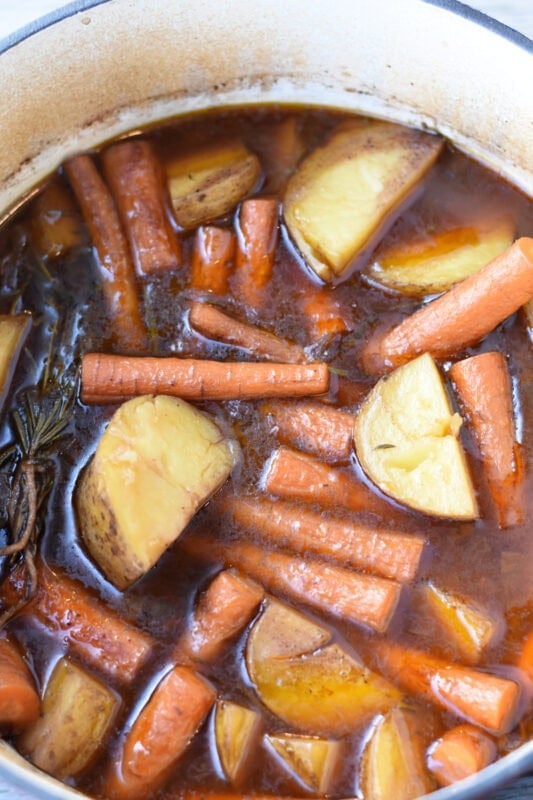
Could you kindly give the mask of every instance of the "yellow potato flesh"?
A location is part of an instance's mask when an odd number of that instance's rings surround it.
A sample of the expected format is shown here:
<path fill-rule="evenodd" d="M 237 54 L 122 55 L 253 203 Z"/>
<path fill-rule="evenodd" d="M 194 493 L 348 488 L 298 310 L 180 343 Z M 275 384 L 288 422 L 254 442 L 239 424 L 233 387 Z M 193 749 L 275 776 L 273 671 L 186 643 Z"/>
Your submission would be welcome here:
<path fill-rule="evenodd" d="M 453 414 L 442 378 L 431 356 L 424 354 L 379 381 L 365 400 L 356 419 L 354 434 L 355 449 L 362 467 L 370 479 L 384 492 L 410 508 L 435 516 L 468 520 L 478 518 L 478 508 L 474 489 L 458 436 L 461 420 L 458 414 Z"/>
<path fill-rule="evenodd" d="M 238 781 L 241 776 L 252 747 L 257 738 L 261 722 L 261 717 L 257 712 L 232 702 L 226 701 L 218 701 L 215 713 L 215 738 L 219 760 L 226 776 L 234 783 Z"/>
<path fill-rule="evenodd" d="M 144 574 L 180 534 L 192 516 L 227 477 L 234 463 L 234 453 L 218 427 L 210 418 L 182 400 L 165 396 L 153 397 L 136 398 L 122 405 L 113 417 L 101 439 L 92 462 L 82 475 L 76 491 L 76 503 L 83 540 L 108 579 L 119 588 L 124 588 Z"/>
<path fill-rule="evenodd" d="M 288 771 L 302 783 L 304 787 L 313 792 L 323 794 L 328 790 L 340 757 L 341 749 L 340 742 L 313 736 L 279 735 L 266 735 L 266 740 Z"/>
<path fill-rule="evenodd" d="M 86 767 L 104 743 L 119 704 L 118 700 L 109 689 L 78 666 L 66 659 L 61 659 L 56 665 L 47 685 L 43 700 L 41 718 L 19 738 L 19 746 L 34 764 L 54 776 L 62 779 L 76 775 Z"/>
<path fill-rule="evenodd" d="M 383 679 L 370 671 L 336 644 L 323 645 L 323 629 L 317 625 L 317 631 L 312 630 L 313 622 L 309 620 L 309 636 L 307 648 L 301 633 L 301 615 L 278 603 L 271 602 L 267 610 L 266 622 L 263 626 L 263 614 L 254 625 L 248 639 L 246 651 L 247 668 L 251 679 L 261 700 L 270 711 L 301 732 L 327 736 L 340 736 L 355 731 L 375 714 L 387 710 L 399 701 L 401 694 Z M 277 635 L 282 647 L 276 652 L 272 645 L 270 636 L 279 609 L 279 623 L 285 630 Z M 291 641 L 291 613 L 294 613 L 295 637 L 299 640 L 297 649 L 285 645 Z"/>
<path fill-rule="evenodd" d="M 300 166 L 289 182 L 284 201 L 284 215 L 290 234 L 309 266 L 325 281 L 333 280 L 345 272 L 358 253 L 371 244 L 374 236 L 393 212 L 421 179 L 437 157 L 442 147 L 442 141 L 432 136 L 388 123 L 375 121 L 360 121 L 351 125 L 341 125 L 325 145 L 316 149 Z"/>
<path fill-rule="evenodd" d="M 381 251 L 377 260 L 364 272 L 372 281 L 407 295 L 419 297 L 429 294 L 443 292 L 459 281 L 478 271 L 507 248 L 513 241 L 514 227 L 510 222 L 505 221 L 484 231 L 473 227 L 452 229 L 416 242 Z"/>
<path fill-rule="evenodd" d="M 17 315 L 0 315 L 0 410 L 9 388 L 14 371 L 22 348 L 32 325 L 32 317 L 28 314 L 21 314 Z"/>

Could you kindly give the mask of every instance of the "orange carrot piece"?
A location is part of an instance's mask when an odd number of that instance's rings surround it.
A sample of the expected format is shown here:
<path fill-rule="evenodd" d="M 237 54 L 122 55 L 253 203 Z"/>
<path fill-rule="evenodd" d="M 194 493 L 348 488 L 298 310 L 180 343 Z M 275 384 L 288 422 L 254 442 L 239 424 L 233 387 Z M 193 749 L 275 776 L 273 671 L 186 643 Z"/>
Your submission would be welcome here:
<path fill-rule="evenodd" d="M 29 670 L 14 644 L 3 638 L 0 642 L 0 730 L 20 731 L 35 721 L 40 716 L 40 699 L 36 689 L 35 684 Z"/>
<path fill-rule="evenodd" d="M 271 278 L 274 263 L 278 234 L 278 201 L 271 197 L 259 197 L 246 200 L 241 204 L 237 225 L 237 233 L 238 245 L 233 286 L 235 297 L 253 309 L 261 308 L 265 288 Z"/>
<path fill-rule="evenodd" d="M 228 566 L 235 567 L 273 593 L 316 608 L 324 613 L 369 626 L 380 633 L 386 630 L 400 599 L 401 585 L 393 581 L 363 574 L 322 562 L 275 552 L 270 552 L 250 543 L 234 541 L 221 541 L 191 537 L 182 543 L 187 552 L 204 558 L 207 552 L 210 558 L 220 559 Z"/>
<path fill-rule="evenodd" d="M 232 270 L 235 256 L 236 242 L 235 234 L 228 229 L 208 225 L 198 227 L 195 235 L 191 258 L 191 273 L 190 284 L 192 288 L 202 291 L 207 291 L 219 295 L 225 295 L 228 290 L 228 280 Z"/>
<path fill-rule="evenodd" d="M 471 425 L 483 461 L 489 487 L 497 512 L 500 527 L 505 528 L 523 521 L 523 510 L 521 492 L 523 485 L 522 459 L 519 453 L 514 420 L 510 377 L 505 358 L 501 352 L 487 352 L 455 363 L 448 372 L 455 385 L 462 409 Z"/>
<path fill-rule="evenodd" d="M 352 450 L 353 434 L 355 418 L 351 413 L 311 402 L 293 403 L 277 401 L 261 404 L 262 413 L 271 417 L 275 426 L 275 430 L 280 441 L 291 444 L 300 449 L 311 452 L 330 462 L 343 462 L 349 460 Z"/>
<path fill-rule="evenodd" d="M 167 207 L 166 184 L 162 169 L 150 143 L 142 139 L 129 139 L 110 145 L 102 152 L 102 162 L 105 176 L 116 203 L 123 226 L 129 241 L 131 253 L 138 273 L 143 276 L 178 269 L 181 261 L 181 245 L 171 223 Z"/>
<path fill-rule="evenodd" d="M 321 513 L 284 502 L 243 496 L 228 496 L 221 503 L 223 509 L 229 513 L 237 524 L 256 533 L 272 545 L 287 548 L 303 554 L 312 553 L 334 559 L 352 567 L 364 569 L 381 576 L 402 582 L 412 581 L 417 570 L 424 547 L 424 539 L 414 534 L 379 529 L 335 518 L 324 518 Z"/>
<path fill-rule="evenodd" d="M 60 179 L 56 178 L 49 182 L 33 201 L 31 208 L 30 239 L 35 249 L 42 258 L 53 260 L 65 255 L 74 248 L 85 242 L 87 238 L 87 232 L 73 196 L 67 186 Z"/>
<path fill-rule="evenodd" d="M 525 672 L 529 678 L 533 683 L 533 631 L 531 631 L 527 637 L 522 648 L 518 662 L 518 667 Z"/>
<path fill-rule="evenodd" d="M 142 317 L 136 282 L 134 269 L 126 240 L 114 202 L 91 158 L 87 155 L 79 155 L 67 161 L 64 168 L 80 206 L 99 259 L 104 299 L 112 320 L 113 331 L 119 347 L 133 352 L 145 350 L 147 345 L 147 333 Z"/>
<path fill-rule="evenodd" d="M 111 677 L 126 683 L 132 680 L 150 655 L 154 644 L 151 637 L 123 619 L 80 583 L 55 570 L 50 569 L 40 561 L 37 566 L 38 589 L 34 597 L 18 615 L 34 615 L 50 629 L 60 633 L 62 640 L 84 661 L 91 664 Z M 13 591 L 16 597 L 22 583 L 17 569 L 9 575 L 7 591 Z M 7 590 L 4 583 L 3 594 Z"/>
<path fill-rule="evenodd" d="M 214 702 L 215 692 L 209 684 L 187 666 L 175 666 L 165 675 L 140 713 L 126 738 L 121 756 L 108 775 L 104 791 L 107 797 L 118 800 L 141 800 L 157 790 L 168 778 L 172 769 L 195 735 Z"/>
<path fill-rule="evenodd" d="M 301 309 L 306 321 L 308 332 L 313 340 L 319 339 L 325 336 L 330 336 L 347 332 L 351 327 L 333 295 L 331 289 L 314 286 L 305 289 L 302 294 Z"/>
<path fill-rule="evenodd" d="M 189 320 L 192 327 L 206 337 L 239 347 L 259 356 L 282 363 L 303 363 L 308 360 L 304 351 L 301 347 L 253 325 L 239 321 L 227 315 L 215 306 L 200 302 L 196 302 L 191 305 Z"/>
<path fill-rule="evenodd" d="M 267 466 L 263 479 L 264 489 L 270 493 L 286 499 L 297 499 L 333 508 L 340 507 L 356 512 L 367 511 L 383 515 L 395 515 L 395 509 L 386 501 L 377 496 L 352 474 L 338 468 L 332 467 L 310 455 L 282 446 L 274 452 Z"/>
<path fill-rule="evenodd" d="M 464 724 L 448 731 L 429 748 L 428 755 L 428 766 L 441 785 L 448 785 L 454 783 L 478 772 L 495 760 L 497 753 L 495 742 L 485 733 L 470 724 Z"/>
<path fill-rule="evenodd" d="M 454 286 L 438 298 L 420 309 L 384 335 L 371 338 L 363 353 L 362 364 L 368 374 L 382 374 L 427 351 L 436 358 L 447 358 L 464 348 L 479 341 L 533 296 L 533 239 L 524 237 L 514 242 L 511 246 L 482 269 Z"/>
<path fill-rule="evenodd" d="M 241 631 L 249 621 L 264 597 L 264 590 L 258 585 L 231 570 L 224 570 L 216 576 L 202 595 L 194 612 L 191 624 L 178 643 L 174 656 L 178 660 L 182 657 L 207 662 L 216 658 L 227 641 Z"/>
<path fill-rule="evenodd" d="M 84 355 L 82 362 L 82 400 L 86 403 L 116 403 L 132 397 L 148 394 L 167 394 L 189 400 L 251 399 L 269 397 L 315 395 L 328 391 L 329 375 L 327 364 L 319 363 L 306 365 L 250 362 L 223 362 L 177 358 L 127 357 L 96 353 Z"/>
<path fill-rule="evenodd" d="M 265 174 L 265 190 L 282 195 L 288 180 L 305 151 L 305 143 L 301 134 L 301 121 L 295 116 L 290 116 L 272 126 L 266 127 L 264 140 L 259 140 L 259 153 Z"/>
<path fill-rule="evenodd" d="M 375 643 L 374 653 L 385 674 L 407 691 L 416 694 L 470 722 L 496 734 L 509 732 L 515 724 L 521 691 L 519 686 L 515 681 L 467 667 L 454 664 L 392 642 Z"/>

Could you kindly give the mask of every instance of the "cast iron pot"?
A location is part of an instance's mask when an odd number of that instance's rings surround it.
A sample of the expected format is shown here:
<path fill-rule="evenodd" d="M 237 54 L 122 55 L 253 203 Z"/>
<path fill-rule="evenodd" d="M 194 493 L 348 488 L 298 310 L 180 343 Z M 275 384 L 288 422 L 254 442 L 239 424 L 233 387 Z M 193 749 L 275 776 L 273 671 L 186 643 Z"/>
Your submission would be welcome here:
<path fill-rule="evenodd" d="M 451 0 L 231 0 L 84 0 L 72 3 L 0 43 L 0 219 L 6 216 L 66 157 L 136 127 L 194 109 L 267 101 L 328 105 L 440 131 L 454 143 L 533 196 L 532 45 L 528 39 Z M 533 742 L 529 742 L 472 778 L 431 794 L 431 800 L 462 800 L 480 798 L 533 770 Z M 30 797 L 67 800 L 84 796 L 32 768 L 6 744 L 0 741 L 0 778 L 25 789 Z M 519 790 L 515 797 L 531 797 L 531 783 Z"/>

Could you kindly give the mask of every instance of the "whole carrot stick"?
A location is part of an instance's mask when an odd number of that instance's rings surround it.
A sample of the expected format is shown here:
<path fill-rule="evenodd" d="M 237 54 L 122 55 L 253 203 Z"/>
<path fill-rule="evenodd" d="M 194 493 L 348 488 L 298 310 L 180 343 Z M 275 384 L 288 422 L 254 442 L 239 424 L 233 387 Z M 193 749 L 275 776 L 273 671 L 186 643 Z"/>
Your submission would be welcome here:
<path fill-rule="evenodd" d="M 204 558 L 207 552 L 210 558 L 220 559 L 228 566 L 235 567 L 276 595 L 290 598 L 316 608 L 324 613 L 369 626 L 380 633 L 386 630 L 399 601 L 401 590 L 400 584 L 389 580 L 359 573 L 322 562 L 275 552 L 270 552 L 250 543 L 234 541 L 221 541 L 191 537 L 183 542 L 182 546 L 190 553 Z"/>
<path fill-rule="evenodd" d="M 239 347 L 259 356 L 282 363 L 303 363 L 308 360 L 303 349 L 299 346 L 253 325 L 239 321 L 227 315 L 215 306 L 195 301 L 190 308 L 189 320 L 192 327 L 206 337 Z"/>
<path fill-rule="evenodd" d="M 381 642 L 374 645 L 376 661 L 387 675 L 407 691 L 419 695 L 462 718 L 495 734 L 506 733 L 514 727 L 521 693 L 519 685 L 513 681 L 502 677 L 445 661 L 416 650 L 412 650 L 393 642 Z"/>
<path fill-rule="evenodd" d="M 429 748 L 428 755 L 428 766 L 441 785 L 449 785 L 478 772 L 495 760 L 497 753 L 495 742 L 485 733 L 470 724 L 464 724 L 448 731 Z"/>
<path fill-rule="evenodd" d="M 158 685 L 147 703 L 141 711 L 125 740 L 122 753 L 107 777 L 105 788 L 106 797 L 118 800 L 141 800 L 156 791 L 167 779 L 172 768 L 188 746 L 214 702 L 215 692 L 207 682 L 186 666 L 174 666 Z"/>
<path fill-rule="evenodd" d="M 176 647 L 175 657 L 178 661 L 184 658 L 207 662 L 216 658 L 227 640 L 239 633 L 249 621 L 264 597 L 264 592 L 260 586 L 231 570 L 224 570 L 215 577 L 201 596 L 187 630 L 180 639 Z"/>
<path fill-rule="evenodd" d="M 39 717 L 41 704 L 34 682 L 29 670 L 14 644 L 3 638 L 0 642 L 0 731 L 20 731 L 32 723 Z"/>
<path fill-rule="evenodd" d="M 136 396 L 148 394 L 165 394 L 192 400 L 261 398 L 268 397 L 314 395 L 327 391 L 329 380 L 328 364 L 320 363 L 306 365 L 247 362 L 223 362 L 176 358 L 126 357 L 95 353 L 84 355 L 82 362 L 82 400 L 86 403 L 114 403 Z"/>
<path fill-rule="evenodd" d="M 479 341 L 533 296 L 533 239 L 524 237 L 514 242 L 511 246 L 482 269 L 454 286 L 437 299 L 420 309 L 384 335 L 372 338 L 363 351 L 362 365 L 369 374 L 379 374 L 386 372 L 424 352 L 428 352 L 436 358 L 447 358 L 467 346 Z"/>
<path fill-rule="evenodd" d="M 343 314 L 337 301 L 333 295 L 333 289 L 314 286 L 305 289 L 302 294 L 301 303 L 301 309 L 306 321 L 308 332 L 313 340 L 319 339 L 325 336 L 346 333 L 350 328 L 350 324 Z"/>
<path fill-rule="evenodd" d="M 263 476 L 263 488 L 270 493 L 286 499 L 297 499 L 330 507 L 342 507 L 355 512 L 366 511 L 390 516 L 395 514 L 395 509 L 387 502 L 374 494 L 352 474 L 331 466 L 307 454 L 282 446 L 273 453 Z"/>
<path fill-rule="evenodd" d="M 353 414 L 312 402 L 295 402 L 273 401 L 264 403 L 260 407 L 261 412 L 271 418 L 277 435 L 280 441 L 288 443 L 300 449 L 314 453 L 326 461 L 337 462 L 348 461 L 352 452 L 355 418 Z"/>
<path fill-rule="evenodd" d="M 87 155 L 79 155 L 67 161 L 64 168 L 80 206 L 99 259 L 104 299 L 112 320 L 113 331 L 119 347 L 132 352 L 144 351 L 147 346 L 147 333 L 142 317 L 134 270 L 128 246 L 113 199 L 97 170 L 91 158 Z"/>
<path fill-rule="evenodd" d="M 198 228 L 195 235 L 191 258 L 191 271 L 190 284 L 192 288 L 213 293 L 219 295 L 225 295 L 228 291 L 228 280 L 233 267 L 236 245 L 235 235 L 231 230 L 210 225 L 206 225 Z"/>
<path fill-rule="evenodd" d="M 236 267 L 233 283 L 234 296 L 253 309 L 258 309 L 262 304 L 265 287 L 271 279 L 275 256 L 278 236 L 278 201 L 271 196 L 246 199 L 241 205 L 237 223 L 237 232 L 238 246 L 236 260 Z"/>
<path fill-rule="evenodd" d="M 229 513 L 238 525 L 255 532 L 271 545 L 288 548 L 300 553 L 311 553 L 332 558 L 352 567 L 364 569 L 381 576 L 403 582 L 411 581 L 416 573 L 424 547 L 424 539 L 418 536 L 397 531 L 382 530 L 368 526 L 333 518 L 324 518 L 321 514 L 286 502 L 241 496 L 228 496 L 222 502 L 222 508 Z"/>
<path fill-rule="evenodd" d="M 487 352 L 455 363 L 449 372 L 458 394 L 460 403 L 475 436 L 484 465 L 490 491 L 497 510 L 500 527 L 508 527 L 523 521 L 523 500 L 521 496 L 523 473 L 514 420 L 510 377 L 505 358 L 501 352 Z"/>
<path fill-rule="evenodd" d="M 105 176 L 116 203 L 121 220 L 127 236 L 137 272 L 142 276 L 178 269 L 181 261 L 181 246 L 177 236 L 171 225 L 167 207 L 166 186 L 162 169 L 150 143 L 141 139 L 128 139 L 111 145 L 102 152 L 102 162 Z"/>

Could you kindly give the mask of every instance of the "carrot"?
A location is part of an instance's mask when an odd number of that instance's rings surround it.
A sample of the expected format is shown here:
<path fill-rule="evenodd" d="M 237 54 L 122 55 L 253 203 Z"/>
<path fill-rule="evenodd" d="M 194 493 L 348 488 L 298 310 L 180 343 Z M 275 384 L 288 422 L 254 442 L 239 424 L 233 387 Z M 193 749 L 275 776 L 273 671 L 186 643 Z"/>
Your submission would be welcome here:
<path fill-rule="evenodd" d="M 183 657 L 206 662 L 215 659 L 228 639 L 236 635 L 249 621 L 263 598 L 264 593 L 261 587 L 232 571 L 226 570 L 219 573 L 201 596 L 188 629 L 178 643 L 175 656 L 178 660 Z"/>
<path fill-rule="evenodd" d="M 104 299 L 112 320 L 113 332 L 119 347 L 135 352 L 147 349 L 147 335 L 141 312 L 140 303 L 137 291 L 134 269 L 126 240 L 114 202 L 91 158 L 87 155 L 79 155 L 67 161 L 64 167 L 81 209 L 99 259 Z"/>
<path fill-rule="evenodd" d="M 385 673 L 407 691 L 418 695 L 468 721 L 496 734 L 509 732 L 515 724 L 521 691 L 519 685 L 515 681 L 436 658 L 420 651 L 410 649 L 392 642 L 381 642 L 374 645 L 374 654 Z"/>
<path fill-rule="evenodd" d="M 342 312 L 338 303 L 334 297 L 331 289 L 315 286 L 306 288 L 302 294 L 301 309 L 305 318 L 308 332 L 313 340 L 319 339 L 325 336 L 331 336 L 347 332 L 351 327 L 346 317 Z"/>
<path fill-rule="evenodd" d="M 472 725 L 464 724 L 448 731 L 429 748 L 428 755 L 428 766 L 441 785 L 449 785 L 478 772 L 496 759 L 497 749 L 493 740 L 486 734 Z"/>
<path fill-rule="evenodd" d="M 236 268 L 233 283 L 235 297 L 253 309 L 261 308 L 265 288 L 271 278 L 274 263 L 278 234 L 278 201 L 271 197 L 259 197 L 245 200 L 241 205 L 237 223 L 237 232 L 238 246 L 236 260 Z"/>
<path fill-rule="evenodd" d="M 82 400 L 86 403 L 116 403 L 132 397 L 147 394 L 166 394 L 190 400 L 225 399 L 249 399 L 269 397 L 313 395 L 328 391 L 329 375 L 327 364 L 319 363 L 306 365 L 247 362 L 223 362 L 177 358 L 127 357 L 96 353 L 85 354 L 82 360 Z"/>
<path fill-rule="evenodd" d="M 366 575 L 318 561 L 267 551 L 260 547 L 246 542 L 216 540 L 198 537 L 191 537 L 181 543 L 188 553 L 202 557 L 209 552 L 209 557 L 222 560 L 226 565 L 235 567 L 273 593 L 316 608 L 321 612 L 366 625 L 379 632 L 386 630 L 399 601 L 401 590 L 400 584 L 386 579 Z"/>
<path fill-rule="evenodd" d="M 424 547 L 424 538 L 411 534 L 383 530 L 334 518 L 324 518 L 320 513 L 284 502 L 243 496 L 228 496 L 222 502 L 222 508 L 232 516 L 234 522 L 248 530 L 252 530 L 272 545 L 286 548 L 303 554 L 312 553 L 334 559 L 352 567 L 364 569 L 381 576 L 403 582 L 413 581 Z"/>
<path fill-rule="evenodd" d="M 106 797 L 121 800 L 140 800 L 158 789 L 168 778 L 172 768 L 190 743 L 214 702 L 215 693 L 212 687 L 192 670 L 185 666 L 174 666 L 163 678 L 142 710 L 126 737 L 121 755 L 108 774 L 104 791 Z"/>
<path fill-rule="evenodd" d="M 479 341 L 533 296 L 533 239 L 524 237 L 514 242 L 510 247 L 479 271 L 454 286 L 438 298 L 420 309 L 384 335 L 373 337 L 363 351 L 362 365 L 369 374 L 382 374 L 422 353 L 428 352 L 437 358 L 447 358 L 464 348 Z"/>
<path fill-rule="evenodd" d="M 150 636 L 124 620 L 80 583 L 69 578 L 61 572 L 52 570 L 41 561 L 37 565 L 38 589 L 34 597 L 19 614 L 34 615 L 50 629 L 60 633 L 62 640 L 82 659 L 113 678 L 126 683 L 132 680 L 150 655 L 153 647 L 153 641 Z M 3 591 L 12 591 L 16 596 L 20 585 L 20 574 L 16 568 L 4 584 Z"/>
<path fill-rule="evenodd" d="M 211 292 L 218 295 L 225 295 L 228 290 L 228 280 L 233 266 L 236 244 L 234 233 L 228 229 L 206 225 L 198 228 L 195 235 L 191 258 L 191 287 L 198 290 Z"/>
<path fill-rule="evenodd" d="M 196 302 L 191 305 L 189 320 L 192 327 L 208 338 L 224 342 L 246 350 L 258 356 L 283 363 L 302 363 L 308 360 L 302 348 L 256 326 L 239 321 L 227 315 L 215 306 L 200 302 Z"/>
<path fill-rule="evenodd" d="M 305 151 L 305 144 L 301 132 L 301 121 L 295 116 L 290 116 L 272 126 L 267 126 L 264 131 L 265 138 L 259 137 L 259 145 L 256 140 L 255 147 L 259 146 L 259 153 L 265 174 L 265 190 L 282 195 L 288 180 Z"/>
<path fill-rule="evenodd" d="M 3 731 L 8 730 L 20 731 L 38 719 L 40 712 L 40 699 L 30 672 L 23 659 L 14 645 L 6 639 L 1 639 L 0 644 L 0 727 Z"/>
<path fill-rule="evenodd" d="M 531 631 L 527 637 L 522 648 L 518 662 L 519 668 L 524 671 L 531 681 L 533 682 L 533 631 Z"/>
<path fill-rule="evenodd" d="M 116 203 L 121 220 L 128 239 L 137 272 L 141 275 L 149 275 L 179 268 L 181 260 L 181 245 L 172 227 L 167 209 L 167 198 L 163 172 L 150 143 L 141 139 L 129 139 L 112 144 L 103 151 L 102 160 L 105 176 Z"/>
<path fill-rule="evenodd" d="M 286 499 L 296 499 L 329 507 L 341 507 L 355 512 L 366 511 L 389 516 L 395 513 L 395 509 L 386 501 L 377 496 L 352 474 L 326 464 L 310 455 L 282 446 L 273 453 L 263 477 L 263 487 L 270 493 Z"/>
<path fill-rule="evenodd" d="M 453 381 L 463 410 L 472 428 L 483 462 L 491 495 L 497 510 L 500 527 L 506 527 L 523 522 L 523 512 L 521 492 L 523 481 L 522 461 L 516 436 L 510 378 L 505 358 L 500 352 L 485 352 L 454 364 L 448 373 Z"/>
<path fill-rule="evenodd" d="M 348 461 L 351 455 L 355 417 L 350 413 L 311 402 L 291 403 L 280 401 L 262 403 L 260 410 L 272 419 L 275 431 L 280 441 L 291 444 L 300 449 L 311 452 L 328 461 L 335 462 Z"/>

